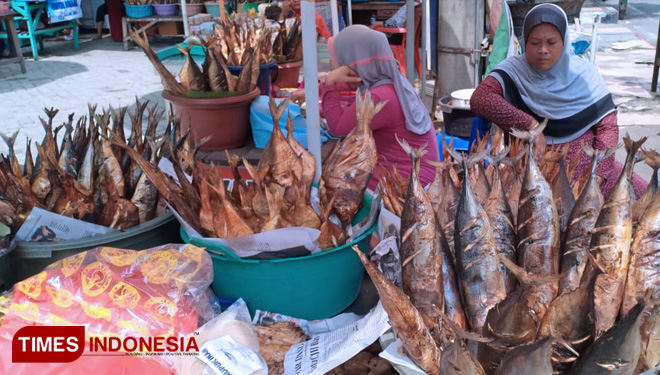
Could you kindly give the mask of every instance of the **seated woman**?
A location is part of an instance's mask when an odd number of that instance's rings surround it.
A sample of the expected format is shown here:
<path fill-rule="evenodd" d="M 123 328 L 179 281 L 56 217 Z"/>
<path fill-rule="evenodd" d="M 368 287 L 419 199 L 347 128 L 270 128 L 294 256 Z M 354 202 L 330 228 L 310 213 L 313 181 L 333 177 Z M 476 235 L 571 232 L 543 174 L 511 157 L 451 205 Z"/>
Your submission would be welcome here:
<path fill-rule="evenodd" d="M 510 57 L 500 63 L 476 89 L 470 101 L 471 110 L 476 115 L 490 120 L 505 131 L 513 128 L 523 130 L 531 129 L 545 118 L 550 119 L 544 133 L 548 144 L 570 144 L 568 153 L 567 162 L 580 150 L 580 142 L 599 150 L 613 147 L 618 143 L 619 135 L 616 110 L 610 93 L 602 77 L 594 65 L 574 55 L 569 40 L 567 16 L 559 6 L 552 4 L 541 4 L 530 10 L 523 22 L 523 37 L 524 55 Z M 598 169 L 599 176 L 603 178 L 601 189 L 605 197 L 612 190 L 622 171 L 622 165 L 614 160 L 614 154 L 601 163 Z M 589 171 L 590 158 L 583 153 L 573 178 L 573 182 Z M 647 184 L 641 177 L 635 175 L 633 181 L 636 197 L 642 194 Z"/>
<path fill-rule="evenodd" d="M 349 89 L 369 89 L 374 103 L 387 102 L 382 110 L 374 117 L 371 126 L 377 149 L 379 165 L 391 170 L 395 164 L 405 177 L 411 172 L 411 160 L 398 143 L 395 137 L 406 140 L 413 147 L 426 146 L 427 153 L 422 159 L 420 177 L 423 184 L 429 184 L 434 178 L 435 169 L 424 160 L 439 160 L 439 154 L 435 131 L 427 110 L 409 82 L 401 73 L 384 34 L 362 25 L 354 25 L 346 28 L 329 40 L 329 49 L 334 66 L 339 67 L 326 75 L 325 83 L 320 85 L 322 105 L 322 114 L 326 119 L 331 135 L 346 136 L 356 126 L 356 108 L 354 103 L 344 109 L 340 100 L 340 92 Z M 369 185 L 370 190 L 376 189 L 380 173 L 377 168 Z"/>

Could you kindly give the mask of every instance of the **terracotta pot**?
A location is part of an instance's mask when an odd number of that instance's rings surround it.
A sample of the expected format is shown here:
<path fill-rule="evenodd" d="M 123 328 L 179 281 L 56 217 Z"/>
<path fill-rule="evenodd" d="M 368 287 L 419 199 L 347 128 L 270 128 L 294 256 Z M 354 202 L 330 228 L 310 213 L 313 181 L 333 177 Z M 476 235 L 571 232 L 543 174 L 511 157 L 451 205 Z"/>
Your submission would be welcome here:
<path fill-rule="evenodd" d="M 273 84 L 279 88 L 297 88 L 299 85 L 299 75 L 303 64 L 302 60 L 299 61 L 289 62 L 281 64 L 278 64 L 278 72 L 277 77 Z"/>
<path fill-rule="evenodd" d="M 173 95 L 163 90 L 162 97 L 171 102 L 174 107 L 175 114 L 181 118 L 181 128 L 184 133 L 191 126 L 198 140 L 208 136 L 209 140 L 200 149 L 204 151 L 219 151 L 236 148 L 243 146 L 249 137 L 250 125 L 250 103 L 261 94 L 259 88 L 255 88 L 251 93 L 225 98 L 187 98 Z"/>

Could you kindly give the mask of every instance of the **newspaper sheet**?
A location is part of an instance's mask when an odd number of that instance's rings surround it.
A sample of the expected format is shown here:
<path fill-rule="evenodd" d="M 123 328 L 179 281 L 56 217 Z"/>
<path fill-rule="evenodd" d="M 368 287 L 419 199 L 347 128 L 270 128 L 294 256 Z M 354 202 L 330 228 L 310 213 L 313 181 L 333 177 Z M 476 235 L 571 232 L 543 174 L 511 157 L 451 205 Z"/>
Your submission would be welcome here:
<path fill-rule="evenodd" d="M 421 369 L 406 355 L 405 356 L 402 342 L 398 339 L 391 341 L 394 337 L 392 333 L 390 332 L 391 339 L 386 341 L 390 341 L 389 345 L 381 339 L 381 344 L 384 348 L 384 350 L 379 356 L 389 361 L 400 374 L 405 375 L 425 375 L 426 373 Z"/>
<path fill-rule="evenodd" d="M 23 224 L 17 232 L 15 239 L 19 242 L 57 242 L 71 240 L 77 240 L 105 234 L 115 233 L 119 231 L 112 228 L 86 222 L 61 215 L 36 207 L 34 207 Z M 52 255 L 51 251 L 40 251 L 31 252 L 21 248 L 20 253 L 21 257 L 28 258 L 46 258 Z"/>
<path fill-rule="evenodd" d="M 308 341 L 292 346 L 286 354 L 284 364 L 285 371 L 283 375 L 322 375 L 343 363 L 373 343 L 385 332 L 390 328 L 387 315 L 380 302 L 370 312 L 360 319 L 354 322 L 321 334 L 315 335 Z"/>

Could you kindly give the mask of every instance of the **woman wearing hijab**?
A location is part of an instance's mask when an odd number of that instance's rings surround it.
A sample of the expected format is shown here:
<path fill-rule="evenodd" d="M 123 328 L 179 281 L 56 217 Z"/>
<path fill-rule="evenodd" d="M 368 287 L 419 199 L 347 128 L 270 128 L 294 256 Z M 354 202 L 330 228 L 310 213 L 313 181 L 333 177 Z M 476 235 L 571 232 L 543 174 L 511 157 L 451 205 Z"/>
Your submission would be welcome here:
<path fill-rule="evenodd" d="M 424 105 L 409 82 L 401 73 L 396 60 L 392 53 L 385 34 L 373 30 L 363 25 L 354 25 L 346 28 L 329 40 L 329 49 L 334 66 L 340 67 L 328 73 L 324 83 L 320 85 L 322 114 L 327 121 L 329 133 L 338 136 L 346 136 L 356 126 L 356 108 L 354 103 L 344 108 L 340 101 L 340 92 L 359 88 L 363 91 L 368 88 L 375 103 L 386 102 L 382 110 L 374 117 L 371 126 L 377 149 L 379 165 L 391 170 L 394 165 L 407 177 L 411 170 L 411 160 L 398 143 L 396 137 L 404 139 L 415 148 L 426 145 L 426 155 L 422 158 L 420 177 L 423 184 L 431 183 L 436 170 L 426 160 L 438 160 L 439 156 L 437 141 L 431 119 Z M 368 187 L 372 190 L 376 188 L 380 174 L 377 168 Z"/>
<path fill-rule="evenodd" d="M 490 120 L 505 131 L 512 129 L 529 130 L 546 118 L 550 119 L 543 133 L 548 144 L 570 144 L 568 153 L 567 162 L 580 150 L 580 142 L 601 150 L 617 145 L 619 135 L 616 110 L 610 93 L 602 77 L 595 66 L 574 54 L 569 39 L 567 16 L 559 6 L 552 4 L 541 4 L 530 10 L 523 23 L 523 39 L 524 55 L 513 56 L 500 63 L 476 89 L 470 101 L 471 110 L 476 115 Z M 613 154 L 599 165 L 598 174 L 602 177 L 601 190 L 606 196 L 612 190 L 622 170 L 622 164 L 615 162 Z M 574 181 L 589 171 L 590 158 L 584 153 L 574 175 Z M 646 187 L 646 182 L 636 174 L 633 180 L 636 197 L 640 196 Z"/>

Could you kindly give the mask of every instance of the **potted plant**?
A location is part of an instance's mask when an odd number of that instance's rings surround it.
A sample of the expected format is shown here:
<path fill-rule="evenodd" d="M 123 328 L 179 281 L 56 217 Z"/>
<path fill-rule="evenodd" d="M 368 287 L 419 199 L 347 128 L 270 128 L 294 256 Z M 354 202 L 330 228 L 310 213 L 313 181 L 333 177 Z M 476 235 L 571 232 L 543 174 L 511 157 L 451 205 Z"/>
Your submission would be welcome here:
<path fill-rule="evenodd" d="M 125 0 L 124 4 L 126 11 L 126 16 L 133 18 L 139 18 L 148 17 L 153 14 L 153 6 L 151 0 Z"/>
<path fill-rule="evenodd" d="M 179 0 L 154 0 L 153 4 L 154 10 L 157 15 L 161 17 L 169 17 L 177 15 Z"/>
<path fill-rule="evenodd" d="M 248 140 L 250 128 L 249 116 L 250 104 L 260 93 L 257 83 L 259 67 L 256 49 L 251 49 L 243 63 L 243 70 L 237 78 L 231 74 L 225 62 L 215 54 L 210 46 L 214 42 L 212 38 L 203 47 L 205 61 L 201 69 L 190 55 L 191 46 L 180 45 L 179 48 L 186 58 L 177 80 L 162 63 L 150 46 L 144 32 L 140 34 L 132 32 L 131 37 L 136 44 L 141 47 L 160 75 L 164 88 L 162 96 L 173 104 L 175 114 L 181 119 L 181 130 L 185 132 L 188 128 L 192 128 L 198 139 L 209 138 L 200 149 L 207 151 L 216 151 L 240 147 Z"/>

